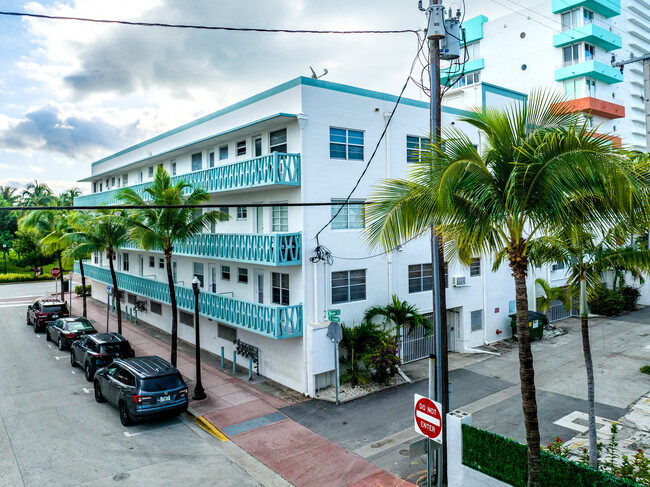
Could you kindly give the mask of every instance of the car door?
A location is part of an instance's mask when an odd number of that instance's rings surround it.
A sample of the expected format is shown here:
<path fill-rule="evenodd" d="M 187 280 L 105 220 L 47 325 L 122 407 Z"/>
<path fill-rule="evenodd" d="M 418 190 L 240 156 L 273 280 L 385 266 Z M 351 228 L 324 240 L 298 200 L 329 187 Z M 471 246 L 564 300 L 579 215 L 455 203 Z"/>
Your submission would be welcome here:
<path fill-rule="evenodd" d="M 117 377 L 119 373 L 120 369 L 119 365 L 113 365 L 108 368 L 106 374 L 105 389 L 102 389 L 102 393 L 107 400 L 116 406 L 119 396 L 120 385 Z"/>
<path fill-rule="evenodd" d="M 30 323 L 36 323 L 36 316 L 39 312 L 39 303 L 38 301 L 34 302 L 34 303 L 29 311 Z"/>
<path fill-rule="evenodd" d="M 83 338 L 82 340 L 72 343 L 71 348 L 71 353 L 76 363 L 83 358 L 83 352 L 86 348 L 86 343 L 87 345 L 88 338 Z"/>
<path fill-rule="evenodd" d="M 57 343 L 60 336 L 66 325 L 62 320 L 58 319 L 51 325 L 51 331 L 50 336 L 52 340 L 56 343 Z"/>

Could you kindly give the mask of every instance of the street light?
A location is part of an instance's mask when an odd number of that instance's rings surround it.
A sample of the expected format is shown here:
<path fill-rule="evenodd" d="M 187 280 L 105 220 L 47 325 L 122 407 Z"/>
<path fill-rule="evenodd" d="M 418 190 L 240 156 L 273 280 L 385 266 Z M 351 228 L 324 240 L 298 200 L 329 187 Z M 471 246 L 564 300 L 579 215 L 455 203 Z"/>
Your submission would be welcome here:
<path fill-rule="evenodd" d="M 192 278 L 192 286 L 195 298 L 195 338 L 196 360 L 196 380 L 194 392 L 192 398 L 194 400 L 201 400 L 206 399 L 207 396 L 202 385 L 201 380 L 200 344 L 199 311 L 199 303 L 200 281 L 196 275 Z"/>
<path fill-rule="evenodd" d="M 4 269 L 4 273 L 7 274 L 7 261 L 6 259 L 7 245 L 5 242 L 3 245 Z"/>

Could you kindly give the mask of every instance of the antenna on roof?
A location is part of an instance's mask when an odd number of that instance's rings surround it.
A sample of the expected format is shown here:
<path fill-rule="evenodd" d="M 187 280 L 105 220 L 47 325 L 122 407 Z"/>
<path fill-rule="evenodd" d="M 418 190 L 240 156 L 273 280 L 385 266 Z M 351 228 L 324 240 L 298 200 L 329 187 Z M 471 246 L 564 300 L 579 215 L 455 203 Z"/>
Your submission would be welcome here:
<path fill-rule="evenodd" d="M 311 78 L 316 79 L 318 79 L 328 74 L 328 70 L 325 68 L 323 69 L 323 73 L 319 76 L 315 73 L 314 69 L 310 66 L 310 69 L 312 73 Z"/>

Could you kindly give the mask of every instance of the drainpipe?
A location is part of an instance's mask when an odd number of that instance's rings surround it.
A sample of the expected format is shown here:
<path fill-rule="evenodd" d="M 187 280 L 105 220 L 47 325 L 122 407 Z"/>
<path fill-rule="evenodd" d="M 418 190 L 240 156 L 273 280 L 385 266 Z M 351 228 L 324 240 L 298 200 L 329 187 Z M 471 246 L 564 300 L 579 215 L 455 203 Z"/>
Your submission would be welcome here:
<path fill-rule="evenodd" d="M 488 345 L 487 336 L 487 318 L 488 314 L 487 309 L 487 301 L 486 278 L 487 278 L 485 270 L 485 257 L 481 255 L 480 267 L 482 286 L 483 312 L 483 341 L 484 345 Z"/>
<path fill-rule="evenodd" d="M 298 113 L 297 118 L 299 129 L 299 134 L 301 161 L 301 169 L 300 173 L 301 177 L 301 200 L 304 201 L 304 181 L 305 177 L 304 164 L 305 149 L 304 136 L 304 129 L 308 120 L 308 116 L 303 113 Z M 303 336 L 302 340 L 303 354 L 303 363 L 305 378 L 304 388 L 303 394 L 309 395 L 310 384 L 307 339 L 306 315 L 303 315 Z M 317 309 L 317 288 L 316 284 L 317 274 L 317 269 L 315 263 L 313 267 L 314 277 L 313 306 L 314 306 L 314 317 L 316 317 Z M 305 231 L 305 217 L 304 210 L 301 211 L 303 242 L 307 242 Z M 303 250 L 303 262 L 302 267 L 303 285 L 304 290 L 305 263 L 307 260 Z"/>
<path fill-rule="evenodd" d="M 391 174 L 390 167 L 390 127 L 388 124 L 391 114 L 388 112 L 384 112 L 383 116 L 386 129 L 386 133 L 384 138 L 385 146 L 385 178 L 389 179 Z M 390 303 L 392 296 L 392 257 L 389 252 L 387 263 L 387 302 Z"/>

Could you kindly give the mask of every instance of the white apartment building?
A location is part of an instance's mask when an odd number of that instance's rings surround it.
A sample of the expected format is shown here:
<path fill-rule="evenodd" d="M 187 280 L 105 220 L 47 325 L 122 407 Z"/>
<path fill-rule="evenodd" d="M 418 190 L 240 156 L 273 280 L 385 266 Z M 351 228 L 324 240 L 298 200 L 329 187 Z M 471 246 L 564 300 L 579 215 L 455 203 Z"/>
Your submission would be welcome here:
<path fill-rule="evenodd" d="M 190 241 L 176 246 L 172 262 L 179 307 L 179 338 L 194 343 L 192 279 L 196 275 L 200 280 L 201 343 L 204 349 L 232 359 L 235 339 L 259 348 L 260 374 L 313 397 L 317 385 L 329 384 L 334 366 L 332 344 L 326 336 L 327 310 L 338 309 L 345 324 L 359 323 L 368 306 L 388 303 L 393 293 L 417 306 L 423 313 L 432 313 L 430 249 L 428 236 L 416 239 L 385 255 L 374 255 L 362 242 L 363 209 L 349 204 L 319 236 L 319 243 L 331 250 L 333 264 L 310 262 L 316 246 L 315 236 L 338 209 L 366 166 L 398 97 L 392 95 L 301 76 L 228 107 L 92 163 L 91 176 L 82 180 L 91 184 L 92 193 L 75 199 L 75 205 L 116 204 L 115 193 L 127 185 L 140 193 L 150 184 L 156 167 L 161 165 L 177 180 L 182 179 L 209 191 L 211 204 L 222 205 L 231 217 Z M 469 268 L 450 262 L 447 275 L 447 303 L 451 350 L 464 352 L 511 335 L 508 314 L 514 311 L 514 285 L 507 266 L 493 274 L 484 256 L 477 256 Z M 352 199 L 363 202 L 379 179 L 405 176 L 411 160 L 416 159 L 429 127 L 428 103 L 403 98 L 373 160 Z M 126 306 L 131 307 L 137 298 L 148 303 L 139 318 L 169 332 L 171 321 L 166 272 L 162 253 L 131 247 L 120 249 L 116 260 L 119 286 L 125 293 Z M 93 285 L 93 297 L 106 302 L 105 285 L 111 282 L 106 255 L 95 255 L 84 268 Z M 523 94 L 483 83 L 481 96 L 484 104 L 501 105 L 523 98 Z M 479 144 L 478 131 L 457 120 L 464 111 L 443 106 L 443 125 L 455 124 Z M 286 204 L 327 201 L 327 206 L 290 206 Z M 250 207 L 257 203 L 271 204 L 267 207 Z"/>
<path fill-rule="evenodd" d="M 450 107 L 465 108 L 483 104 L 481 82 L 487 82 L 528 94 L 533 88 L 550 88 L 566 95 L 567 101 L 562 108 L 590 113 L 591 122 L 600 132 L 613 135 L 614 141 L 632 149 L 647 151 L 643 87 L 643 68 L 640 62 L 628 64 L 623 72 L 611 66 L 612 55 L 619 61 L 650 53 L 650 5 L 643 0 L 526 0 L 495 2 L 467 0 L 465 16 L 466 40 L 469 59 L 462 67 L 454 65 L 441 73 L 442 82 L 451 86 L 442 103 Z"/>

